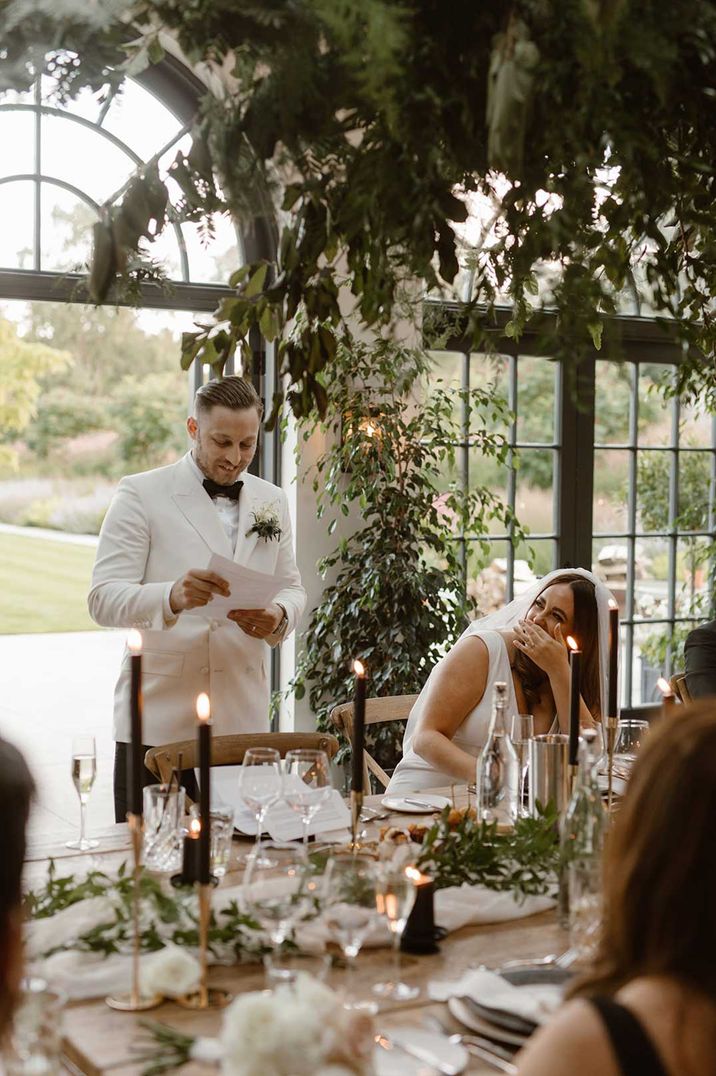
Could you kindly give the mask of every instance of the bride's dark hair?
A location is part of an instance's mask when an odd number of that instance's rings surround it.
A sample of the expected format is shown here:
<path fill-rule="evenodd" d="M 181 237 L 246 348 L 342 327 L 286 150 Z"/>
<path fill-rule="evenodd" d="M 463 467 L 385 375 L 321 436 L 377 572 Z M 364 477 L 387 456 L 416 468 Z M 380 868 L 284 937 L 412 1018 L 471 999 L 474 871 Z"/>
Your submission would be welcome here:
<path fill-rule="evenodd" d="M 601 719 L 601 708 L 598 613 L 594 584 L 583 577 L 566 572 L 549 580 L 537 596 L 553 585 L 566 584 L 572 589 L 574 602 L 573 631 L 583 653 L 581 672 L 581 695 L 594 719 Z M 513 669 L 522 687 L 529 710 L 537 703 L 548 680 L 546 673 L 521 651 L 516 651 L 512 664 Z"/>

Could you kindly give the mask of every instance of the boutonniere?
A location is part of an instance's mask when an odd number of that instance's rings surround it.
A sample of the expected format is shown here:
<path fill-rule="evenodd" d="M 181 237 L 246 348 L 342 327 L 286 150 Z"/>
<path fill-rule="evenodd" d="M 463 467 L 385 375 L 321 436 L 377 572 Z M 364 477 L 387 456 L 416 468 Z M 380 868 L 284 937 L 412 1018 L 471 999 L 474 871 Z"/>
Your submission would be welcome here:
<path fill-rule="evenodd" d="M 282 531 L 275 501 L 259 508 L 252 512 L 253 523 L 246 533 L 246 537 L 255 532 L 259 538 L 268 541 L 280 539 Z"/>

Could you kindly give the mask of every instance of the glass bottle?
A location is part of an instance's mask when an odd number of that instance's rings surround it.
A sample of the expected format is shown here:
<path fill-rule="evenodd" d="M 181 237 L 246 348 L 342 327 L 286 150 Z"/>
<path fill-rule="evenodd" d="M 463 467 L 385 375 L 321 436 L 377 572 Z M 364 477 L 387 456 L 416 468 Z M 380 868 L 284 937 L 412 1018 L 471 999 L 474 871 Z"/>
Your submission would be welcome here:
<path fill-rule="evenodd" d="M 518 757 L 507 728 L 507 685 L 503 681 L 494 684 L 492 712 L 487 740 L 478 758 L 476 770 L 479 817 L 485 821 L 513 824 L 518 815 L 520 772 Z"/>
<path fill-rule="evenodd" d="M 597 864 L 601 858 L 607 826 L 607 818 L 598 782 L 597 772 L 601 754 L 599 741 L 595 730 L 586 729 L 580 733 L 578 770 L 571 798 L 561 823 L 560 839 L 559 920 L 563 927 L 569 926 L 569 865 L 576 862 Z"/>

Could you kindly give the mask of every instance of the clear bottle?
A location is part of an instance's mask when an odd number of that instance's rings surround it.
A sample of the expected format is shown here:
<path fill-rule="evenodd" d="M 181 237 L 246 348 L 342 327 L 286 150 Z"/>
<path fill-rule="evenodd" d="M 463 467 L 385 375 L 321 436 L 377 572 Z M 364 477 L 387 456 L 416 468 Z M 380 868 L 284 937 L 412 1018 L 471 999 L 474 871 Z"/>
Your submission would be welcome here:
<path fill-rule="evenodd" d="M 597 772 L 601 754 L 599 740 L 595 731 L 587 729 L 580 734 L 578 770 L 571 798 L 561 823 L 560 838 L 559 918 L 561 926 L 569 926 L 569 864 L 579 862 L 585 865 L 589 863 L 598 864 L 601 858 L 607 826 L 607 817 L 598 783 Z"/>
<path fill-rule="evenodd" d="M 477 760 L 476 773 L 479 816 L 484 821 L 512 824 L 518 816 L 520 773 L 519 761 L 507 727 L 507 686 L 503 681 L 494 684 L 492 713 L 487 740 Z"/>

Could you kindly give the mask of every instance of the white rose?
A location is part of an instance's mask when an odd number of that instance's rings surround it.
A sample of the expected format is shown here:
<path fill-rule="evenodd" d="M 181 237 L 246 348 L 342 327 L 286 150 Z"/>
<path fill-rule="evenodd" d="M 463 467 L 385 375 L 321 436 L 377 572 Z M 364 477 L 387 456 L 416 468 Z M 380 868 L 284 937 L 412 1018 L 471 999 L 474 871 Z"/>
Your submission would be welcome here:
<path fill-rule="evenodd" d="M 251 993 L 240 996 L 225 1010 L 220 1038 L 223 1053 L 222 1072 L 228 1076 L 251 1076 L 255 1073 L 260 1074 L 262 1066 L 265 1076 L 281 1075 L 271 1062 L 276 1014 L 276 1008 L 273 996 L 260 993 Z"/>
<path fill-rule="evenodd" d="M 141 968 L 141 980 L 143 992 L 147 995 L 161 994 L 167 997 L 178 997 L 197 989 L 200 979 L 200 966 L 198 960 L 183 948 L 170 943 L 162 949 L 143 958 Z"/>

